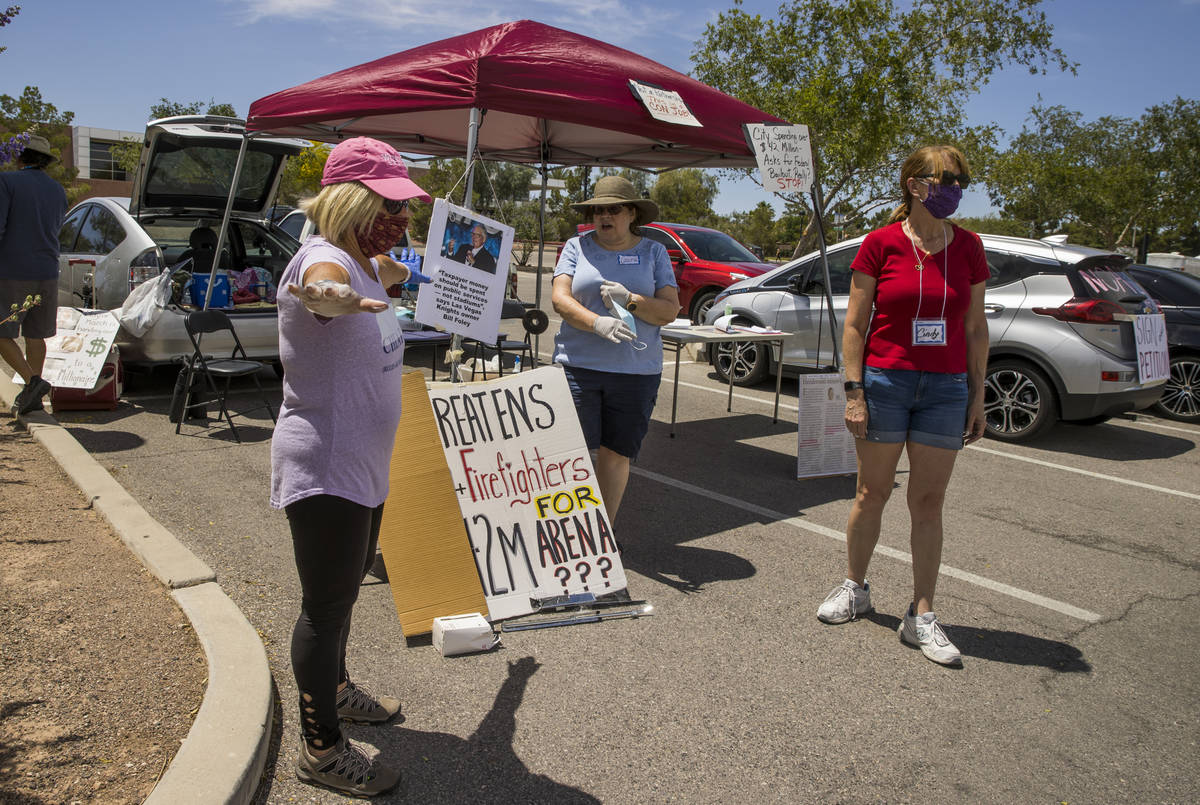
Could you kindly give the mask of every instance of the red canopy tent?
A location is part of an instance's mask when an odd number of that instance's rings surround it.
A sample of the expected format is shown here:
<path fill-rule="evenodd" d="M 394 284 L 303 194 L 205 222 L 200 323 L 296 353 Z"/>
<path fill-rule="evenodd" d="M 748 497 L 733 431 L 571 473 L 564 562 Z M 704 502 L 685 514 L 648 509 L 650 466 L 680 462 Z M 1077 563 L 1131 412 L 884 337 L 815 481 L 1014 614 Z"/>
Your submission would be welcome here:
<path fill-rule="evenodd" d="M 476 153 L 483 159 L 558 165 L 597 165 L 658 170 L 682 167 L 753 167 L 756 163 L 741 131 L 743 122 L 784 122 L 678 72 L 629 51 L 590 38 L 528 20 L 510 22 L 417 47 L 322 77 L 259 99 L 249 107 L 248 129 L 330 142 L 361 135 L 384 140 L 402 152 L 434 156 L 467 156 L 472 109 L 484 111 L 477 133 Z M 630 89 L 630 79 L 678 93 L 702 126 L 679 125 L 652 118 Z"/>

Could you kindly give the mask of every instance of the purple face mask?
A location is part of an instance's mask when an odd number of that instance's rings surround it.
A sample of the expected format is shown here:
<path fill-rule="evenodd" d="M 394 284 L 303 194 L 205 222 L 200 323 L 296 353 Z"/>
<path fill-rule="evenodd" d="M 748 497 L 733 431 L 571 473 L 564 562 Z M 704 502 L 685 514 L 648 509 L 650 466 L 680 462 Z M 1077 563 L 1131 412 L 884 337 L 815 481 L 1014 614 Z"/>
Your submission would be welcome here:
<path fill-rule="evenodd" d="M 922 203 L 926 210 L 936 219 L 945 219 L 955 212 L 962 198 L 962 188 L 956 184 L 946 185 L 931 183 L 929 187 L 929 192 L 926 198 Z"/>

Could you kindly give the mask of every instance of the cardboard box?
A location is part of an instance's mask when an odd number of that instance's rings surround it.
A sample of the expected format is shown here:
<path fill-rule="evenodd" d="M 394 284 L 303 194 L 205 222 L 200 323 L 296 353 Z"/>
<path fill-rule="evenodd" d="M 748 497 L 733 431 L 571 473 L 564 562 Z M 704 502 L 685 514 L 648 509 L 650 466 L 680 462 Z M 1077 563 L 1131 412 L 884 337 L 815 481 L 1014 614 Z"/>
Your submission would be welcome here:
<path fill-rule="evenodd" d="M 494 634 L 490 623 L 479 612 L 455 616 L 439 617 L 433 619 L 432 642 L 435 648 L 444 656 L 450 656 L 490 650 L 499 642 Z"/>

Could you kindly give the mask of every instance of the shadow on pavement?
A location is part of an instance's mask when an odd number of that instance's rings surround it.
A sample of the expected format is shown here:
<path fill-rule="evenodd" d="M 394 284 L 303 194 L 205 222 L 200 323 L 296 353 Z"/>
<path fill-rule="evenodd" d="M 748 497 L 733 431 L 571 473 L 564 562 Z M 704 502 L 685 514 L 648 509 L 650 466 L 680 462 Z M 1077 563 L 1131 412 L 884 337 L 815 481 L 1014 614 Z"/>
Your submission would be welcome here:
<path fill-rule="evenodd" d="M 1074 425 L 1066 422 L 1060 422 L 1040 437 L 1026 444 L 1027 446 L 1053 452 L 1119 461 L 1130 461 L 1174 457 L 1196 449 L 1196 439 L 1184 438 L 1116 425 L 1100 424 L 1089 426 Z M 986 446 L 1005 443 L 988 439 L 980 443 Z"/>
<path fill-rule="evenodd" d="M 492 708 L 470 737 L 465 740 L 454 735 L 405 729 L 373 730 L 367 739 L 378 746 L 385 757 L 397 763 L 404 773 L 404 790 L 378 798 L 378 802 L 457 802 L 509 804 L 514 803 L 600 803 L 599 799 L 578 789 L 555 781 L 544 775 L 532 773 L 513 749 L 517 711 L 521 704 L 528 681 L 541 666 L 532 656 L 508 663 L 508 677 L 499 689 Z"/>
<path fill-rule="evenodd" d="M 1063 673 L 1091 673 L 1092 665 L 1084 659 L 1080 650 L 1066 643 L 1006 630 L 948 624 L 941 624 L 947 636 L 958 648 L 963 656 L 1005 663 L 1030 666 L 1040 666 L 1052 671 Z M 895 633 L 900 625 L 900 617 L 874 612 L 862 617 Z"/>

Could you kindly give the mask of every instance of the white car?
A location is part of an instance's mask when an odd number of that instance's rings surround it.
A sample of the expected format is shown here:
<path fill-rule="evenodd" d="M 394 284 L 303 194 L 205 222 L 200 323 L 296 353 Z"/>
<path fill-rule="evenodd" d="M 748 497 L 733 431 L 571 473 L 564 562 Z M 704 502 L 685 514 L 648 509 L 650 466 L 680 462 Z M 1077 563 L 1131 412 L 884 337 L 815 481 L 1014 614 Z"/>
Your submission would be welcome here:
<path fill-rule="evenodd" d="M 156 120 L 148 124 L 131 198 L 100 197 L 84 200 L 69 211 L 60 233 L 59 305 L 114 310 L 120 308 L 133 288 L 192 257 L 187 267 L 199 274 L 210 272 L 238 155 L 244 136 L 244 122 L 231 117 L 187 116 Z M 226 308 L 250 357 L 270 360 L 278 357 L 277 314 L 273 297 L 278 278 L 298 248 L 298 242 L 269 224 L 267 217 L 285 160 L 310 145 L 304 140 L 252 136 L 248 143 L 217 269 L 247 288 Z M 123 362 L 150 365 L 170 362 L 193 351 L 184 327 L 184 316 L 204 300 L 185 291 L 189 274 L 180 274 L 172 302 L 146 334 L 136 338 L 122 328 L 117 338 Z M 214 353 L 227 348 L 219 337 L 210 341 Z"/>
<path fill-rule="evenodd" d="M 1149 408 L 1163 393 L 1165 380 L 1140 383 L 1133 321 L 1137 315 L 1161 312 L 1154 300 L 1124 268 L 1130 261 L 1122 256 L 1063 242 L 1061 236 L 1038 240 L 981 234 L 989 269 L 984 306 L 989 328 L 989 356 L 985 386 L 988 435 L 999 440 L 1018 441 L 1034 438 L 1059 420 L 1092 425 L 1121 413 Z M 710 357 L 719 378 L 742 386 L 758 383 L 783 364 L 784 371 L 792 374 L 831 365 L 833 338 L 825 302 L 825 285 L 819 253 L 812 253 L 767 273 L 730 286 L 717 297 L 706 318 L 710 325 L 728 309 L 738 323 L 772 327 L 795 335 L 785 340 L 782 357 L 773 353 L 761 342 L 717 345 Z M 851 281 L 850 266 L 862 242 L 861 237 L 827 247 L 831 297 L 839 329 L 844 321 Z"/>

